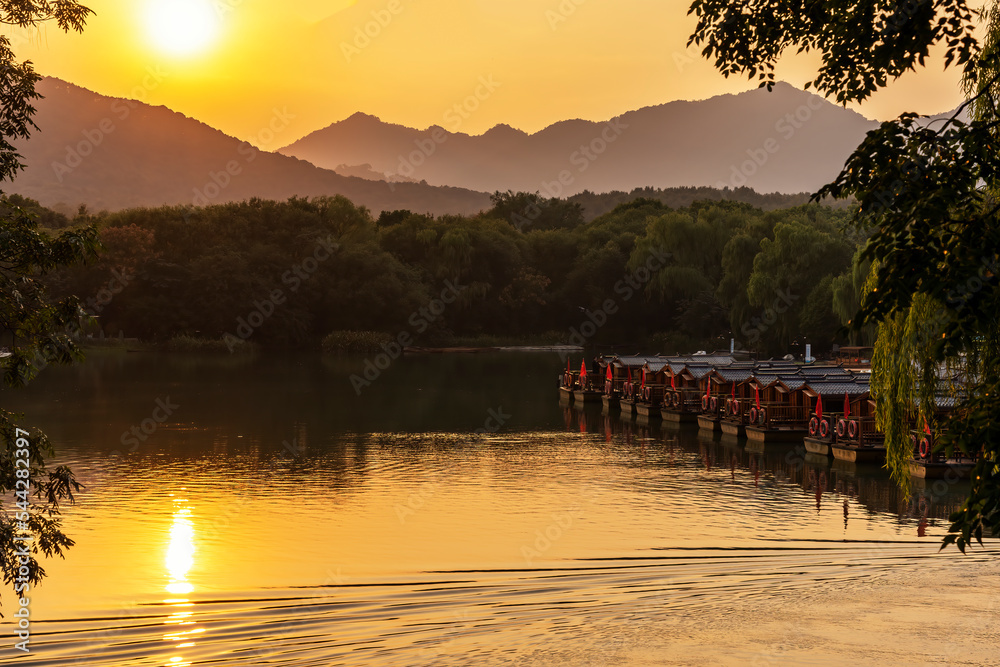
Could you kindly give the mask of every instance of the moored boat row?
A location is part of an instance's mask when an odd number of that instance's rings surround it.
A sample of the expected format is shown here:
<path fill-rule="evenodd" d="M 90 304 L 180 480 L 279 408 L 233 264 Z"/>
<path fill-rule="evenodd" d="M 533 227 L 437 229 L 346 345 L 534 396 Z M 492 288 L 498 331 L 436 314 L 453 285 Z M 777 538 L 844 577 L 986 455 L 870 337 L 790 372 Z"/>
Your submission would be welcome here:
<path fill-rule="evenodd" d="M 681 356 L 641 355 L 597 357 L 589 370 L 584 362 L 576 373 L 569 363 L 561 381 L 561 392 L 577 402 L 603 402 L 606 413 L 620 410 L 623 415 L 651 422 L 697 423 L 700 429 L 745 438 L 751 443 L 802 443 L 808 453 L 856 463 L 881 463 L 885 461 L 884 435 L 876 428 L 875 403 L 869 392 L 870 371 L 837 364 L 742 360 L 726 353 L 700 354 Z M 974 460 L 933 451 L 934 436 L 929 427 L 920 432 L 915 423 L 911 436 L 914 452 L 910 473 L 917 477 L 968 476 Z M 943 413 L 955 401 L 941 396 L 938 407 Z"/>

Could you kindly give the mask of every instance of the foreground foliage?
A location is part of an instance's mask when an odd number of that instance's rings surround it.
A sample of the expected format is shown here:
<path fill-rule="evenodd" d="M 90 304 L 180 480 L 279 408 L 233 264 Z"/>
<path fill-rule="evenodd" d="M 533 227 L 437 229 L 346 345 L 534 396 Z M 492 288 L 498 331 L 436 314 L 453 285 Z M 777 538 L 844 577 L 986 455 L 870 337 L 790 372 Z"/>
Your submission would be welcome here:
<path fill-rule="evenodd" d="M 23 386 L 48 363 L 69 363 L 81 356 L 73 340 L 84 312 L 75 298 L 50 301 L 40 277 L 54 269 L 93 256 L 97 246 L 96 229 L 67 232 L 53 238 L 37 229 L 38 223 L 33 211 L 22 207 L 23 199 L 0 197 L 0 329 L 10 336 L 12 355 L 1 360 L 4 385 L 11 388 Z M 12 587 L 17 597 L 28 600 L 30 591 L 46 574 L 37 558 L 62 555 L 74 542 L 62 532 L 58 508 L 80 488 L 67 466 L 49 470 L 45 460 L 54 452 L 45 434 L 19 423 L 19 417 L 0 409 L 0 567 L 4 583 Z M 35 126 L 32 120 L 38 78 L 30 62 L 18 62 L 9 37 L 2 35 L 0 45 L 0 181 L 11 179 L 23 166 L 12 142 L 28 137 Z M 0 25 L 29 29 L 51 20 L 63 31 L 81 31 L 91 11 L 73 0 L 48 1 L 0 0 Z M 17 649 L 28 651 L 26 634 L 21 634 Z"/>

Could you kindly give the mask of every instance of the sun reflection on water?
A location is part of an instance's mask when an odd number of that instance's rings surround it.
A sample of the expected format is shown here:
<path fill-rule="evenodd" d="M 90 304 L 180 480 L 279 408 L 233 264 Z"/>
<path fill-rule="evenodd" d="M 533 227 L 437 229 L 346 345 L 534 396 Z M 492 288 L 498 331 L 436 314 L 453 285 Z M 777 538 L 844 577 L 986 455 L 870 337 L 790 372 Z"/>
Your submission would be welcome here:
<path fill-rule="evenodd" d="M 174 498 L 173 520 L 170 530 L 170 540 L 166 550 L 165 564 L 169 581 L 164 590 L 174 595 L 183 596 L 193 592 L 194 587 L 188 580 L 188 574 L 194 564 L 195 547 L 194 542 L 195 533 L 191 510 L 185 498 Z M 164 641 L 172 643 L 171 651 L 195 646 L 194 637 L 200 633 L 204 632 L 204 628 L 196 627 L 191 619 L 193 612 L 189 608 L 194 606 L 190 600 L 183 598 L 164 599 L 164 603 L 176 609 L 163 623 L 168 626 L 176 626 L 163 635 Z M 165 667 L 186 667 L 192 664 L 180 655 L 173 655 L 164 663 Z"/>

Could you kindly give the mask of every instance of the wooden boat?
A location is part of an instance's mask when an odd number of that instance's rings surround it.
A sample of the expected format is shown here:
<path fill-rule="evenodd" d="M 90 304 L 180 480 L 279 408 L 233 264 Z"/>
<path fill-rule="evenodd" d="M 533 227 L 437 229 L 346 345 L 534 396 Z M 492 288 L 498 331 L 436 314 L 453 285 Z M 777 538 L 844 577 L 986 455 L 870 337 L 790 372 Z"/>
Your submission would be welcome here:
<path fill-rule="evenodd" d="M 594 373 L 589 371 L 586 367 L 586 360 L 581 362 L 580 372 L 574 372 L 570 367 L 571 362 L 567 361 L 567 367 L 561 377 L 559 390 L 561 404 L 575 401 L 581 404 L 601 402 L 602 393 L 594 385 L 593 381 Z"/>
<path fill-rule="evenodd" d="M 642 368 L 647 361 L 658 359 L 660 356 L 644 355 L 632 355 L 628 356 L 615 355 L 604 358 L 603 384 L 602 401 L 607 411 L 620 410 L 623 414 L 631 415 L 636 413 L 636 402 L 641 398 L 639 385 L 634 381 L 640 377 Z"/>
<path fill-rule="evenodd" d="M 916 423 L 923 422 L 923 428 L 915 428 L 911 430 L 910 437 L 913 448 L 913 458 L 909 463 L 909 471 L 912 476 L 927 479 L 940 479 L 950 482 L 968 479 L 976 465 L 976 456 L 967 456 L 957 450 L 949 457 L 945 451 L 935 451 L 936 435 L 925 419 L 918 419 Z M 942 415 L 954 408 L 956 402 L 954 398 L 939 396 L 937 400 L 937 414 Z"/>
<path fill-rule="evenodd" d="M 855 382 L 856 391 L 853 395 L 845 385 L 844 409 L 837 419 L 835 428 L 836 440 L 832 447 L 834 457 L 841 460 L 858 463 L 884 463 L 886 456 L 883 434 L 876 429 L 874 407 L 869 399 L 867 378 L 862 382 Z"/>
<path fill-rule="evenodd" d="M 808 433 L 807 428 L 809 409 L 801 389 L 805 386 L 805 379 L 798 373 L 790 369 L 786 373 L 779 369 L 769 368 L 758 372 L 748 384 L 748 390 L 753 389 L 753 399 L 748 398 L 743 409 L 746 416 L 746 435 L 749 440 L 767 443 L 800 443 Z"/>
<path fill-rule="evenodd" d="M 559 394 L 560 403 L 568 404 L 572 402 L 574 398 L 574 388 L 577 383 L 576 374 L 567 369 L 560 377 Z"/>
<path fill-rule="evenodd" d="M 658 420 L 662 419 L 661 412 L 665 390 L 665 386 L 662 381 L 665 362 L 661 359 L 647 361 L 640 371 L 639 384 L 635 401 L 636 414 L 649 420 Z"/>
<path fill-rule="evenodd" d="M 802 390 L 807 398 L 815 400 L 808 422 L 808 434 L 804 439 L 805 448 L 810 452 L 832 455 L 841 460 L 856 462 L 877 462 L 884 459 L 883 436 L 874 428 L 874 414 L 868 391 L 868 376 L 849 372 L 848 374 L 833 373 L 809 380 Z M 831 409 L 824 409 L 824 405 Z"/>
<path fill-rule="evenodd" d="M 662 413 L 664 420 L 682 423 L 691 423 L 698 422 L 700 428 L 705 428 L 713 431 L 720 430 L 721 411 L 716 400 L 716 409 L 711 411 L 711 373 L 717 369 L 727 368 L 737 362 L 730 354 L 714 353 L 710 355 L 694 355 L 681 361 L 670 359 L 665 368 L 667 376 L 663 381 L 669 385 L 666 391 Z"/>
<path fill-rule="evenodd" d="M 952 459 L 937 461 L 929 461 L 921 459 L 914 459 L 909 462 L 909 471 L 912 476 L 927 479 L 942 479 L 946 481 L 955 481 L 969 479 L 975 465 L 975 461 Z"/>
<path fill-rule="evenodd" d="M 735 437 L 745 437 L 745 429 L 746 417 L 738 405 L 734 406 L 734 401 L 744 400 L 745 385 L 753 376 L 755 363 L 751 362 L 736 362 L 722 368 L 716 368 L 709 375 L 711 384 L 707 415 L 713 416 L 718 415 L 718 425 L 723 434 Z"/>
<path fill-rule="evenodd" d="M 598 365 L 604 380 L 601 400 L 603 405 L 604 411 L 608 413 L 621 410 L 620 402 L 623 395 L 623 385 L 628 379 L 628 365 L 622 362 L 618 355 L 604 356 L 598 360 Z"/>
<path fill-rule="evenodd" d="M 753 406 L 748 408 L 749 413 L 746 428 L 748 439 L 764 442 L 804 442 L 810 436 L 809 427 L 812 415 L 809 392 L 811 386 L 839 382 L 853 382 L 855 375 L 850 371 L 841 367 L 827 364 L 799 364 L 784 362 L 766 362 L 755 367 L 754 377 L 747 385 L 753 389 Z M 814 437 L 810 452 L 824 454 L 824 444 L 830 452 L 831 442 L 816 442 Z"/>

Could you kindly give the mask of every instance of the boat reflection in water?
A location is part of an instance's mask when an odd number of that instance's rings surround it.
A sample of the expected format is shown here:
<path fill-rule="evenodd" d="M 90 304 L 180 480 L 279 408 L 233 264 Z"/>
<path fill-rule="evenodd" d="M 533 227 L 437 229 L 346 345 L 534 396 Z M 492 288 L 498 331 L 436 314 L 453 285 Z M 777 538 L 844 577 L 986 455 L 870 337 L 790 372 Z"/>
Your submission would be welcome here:
<path fill-rule="evenodd" d="M 748 483 L 758 490 L 762 485 L 791 484 L 814 496 L 814 505 L 817 512 L 821 511 L 825 502 L 835 503 L 842 513 L 845 529 L 850 520 L 853 505 L 857 512 L 895 515 L 897 522 L 903 524 L 916 523 L 917 536 L 926 537 L 928 528 L 947 529 L 949 516 L 960 508 L 968 493 L 968 482 L 950 483 L 912 478 L 912 496 L 907 498 L 889 476 L 889 471 L 877 464 L 860 464 L 811 454 L 801 443 L 763 443 L 671 422 L 650 421 L 638 416 L 612 413 L 588 406 L 563 406 L 568 430 L 602 434 L 609 444 L 616 438 L 628 446 L 638 445 L 642 454 L 646 455 L 646 445 L 655 443 L 662 447 L 668 466 L 678 465 L 678 457 L 689 463 L 695 460 L 705 472 L 728 470 L 728 483 Z"/>

